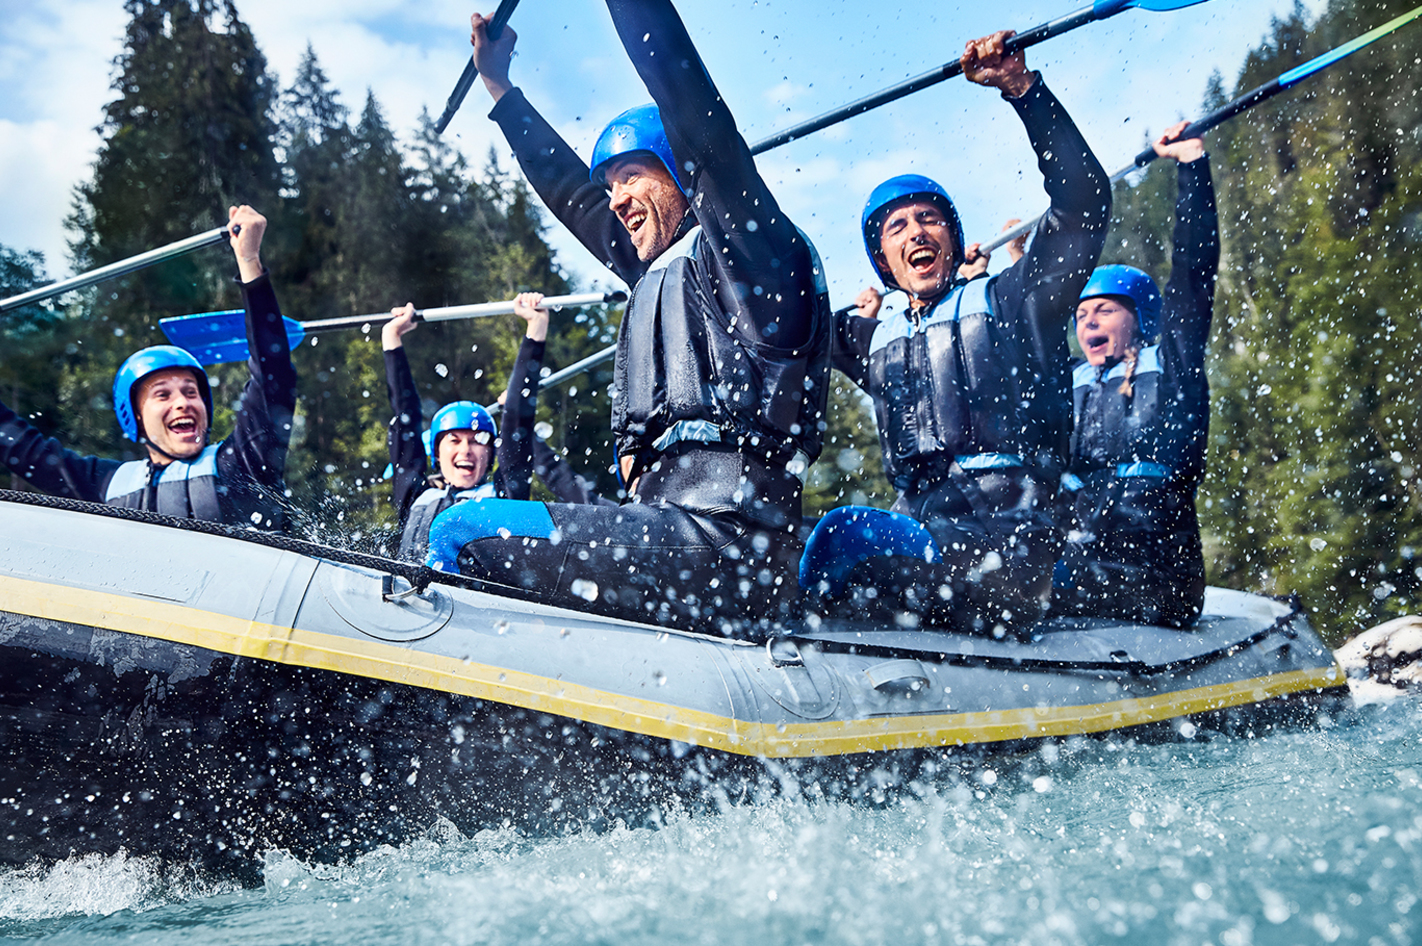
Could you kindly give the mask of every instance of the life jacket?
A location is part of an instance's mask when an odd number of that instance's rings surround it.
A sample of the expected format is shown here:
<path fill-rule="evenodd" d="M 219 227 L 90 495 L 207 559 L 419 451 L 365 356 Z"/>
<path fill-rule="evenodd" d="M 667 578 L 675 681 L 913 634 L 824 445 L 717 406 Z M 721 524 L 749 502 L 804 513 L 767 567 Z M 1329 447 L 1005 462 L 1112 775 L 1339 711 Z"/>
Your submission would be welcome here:
<path fill-rule="evenodd" d="M 1177 385 L 1163 369 L 1160 345 L 1142 347 L 1130 375 L 1131 395 L 1119 392 L 1127 376 L 1127 362 L 1119 362 L 1104 371 L 1085 362 L 1073 369 L 1073 401 L 1075 421 L 1072 437 L 1070 473 L 1063 484 L 1075 494 L 1076 531 L 1086 537 L 1116 542 L 1123 537 L 1197 530 L 1192 499 L 1202 474 L 1205 425 L 1209 406 L 1185 404 Z"/>
<path fill-rule="evenodd" d="M 1055 480 L 1065 462 L 1068 424 L 1066 411 L 1046 385 L 1041 368 L 1026 357 L 1028 349 L 1018 337 L 1019 327 L 1002 323 L 995 312 L 994 277 L 974 279 L 956 287 L 924 313 L 897 312 L 884 319 L 872 335 L 868 360 L 868 390 L 874 402 L 886 475 L 898 490 L 925 489 L 952 476 L 955 468 L 965 470 L 1025 466 Z"/>
<path fill-rule="evenodd" d="M 724 275 L 703 258 L 711 250 L 698 225 L 663 253 L 634 287 L 619 333 L 613 422 L 619 456 L 633 454 L 639 457 L 634 476 L 673 445 L 687 440 L 730 444 L 744 456 L 803 475 L 805 467 L 821 452 L 822 440 L 820 409 L 829 373 L 828 345 L 815 346 L 814 339 L 823 339 L 829 316 L 827 289 L 819 259 L 807 239 L 815 278 L 815 327 L 804 349 L 782 348 L 769 336 L 763 346 L 751 346 L 735 330 L 738 313 L 726 311 L 716 289 Z M 806 304 L 798 300 L 785 300 L 785 305 Z"/>
<path fill-rule="evenodd" d="M 108 485 L 105 497 L 106 504 L 132 509 L 139 509 L 179 518 L 190 518 L 218 522 L 224 522 L 221 495 L 225 491 L 219 482 L 217 458 L 220 445 L 209 445 L 193 461 L 176 460 L 160 468 L 146 460 L 127 461 L 118 467 Z"/>
<path fill-rule="evenodd" d="M 408 561 L 423 561 L 428 548 L 428 539 L 431 526 L 438 515 L 456 504 L 469 500 L 497 498 L 498 490 L 492 482 L 484 482 L 470 489 L 456 490 L 452 487 L 430 487 L 421 492 L 412 504 L 407 517 L 399 548 L 399 558 Z"/>

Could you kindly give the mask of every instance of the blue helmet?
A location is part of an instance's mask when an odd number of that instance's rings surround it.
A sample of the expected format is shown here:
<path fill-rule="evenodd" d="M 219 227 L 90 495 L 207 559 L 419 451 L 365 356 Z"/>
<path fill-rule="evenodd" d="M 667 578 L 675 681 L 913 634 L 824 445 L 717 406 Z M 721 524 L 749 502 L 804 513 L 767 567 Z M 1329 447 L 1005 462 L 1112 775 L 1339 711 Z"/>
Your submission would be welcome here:
<path fill-rule="evenodd" d="M 132 354 L 121 366 L 115 377 L 113 387 L 113 406 L 123 433 L 129 441 L 140 442 L 138 421 L 132 396 L 138 384 L 146 377 L 160 370 L 183 367 L 192 371 L 197 381 L 207 410 L 210 424 L 213 412 L 213 403 L 209 379 L 201 364 L 187 350 L 174 346 L 165 345 L 146 348 Z"/>
<path fill-rule="evenodd" d="M 1096 268 L 1080 294 L 1079 300 L 1103 296 L 1117 296 L 1126 298 L 1134 311 L 1140 333 L 1147 341 L 1156 337 L 1162 301 L 1161 295 L 1153 279 L 1144 272 L 1131 266 L 1113 264 Z"/>
<path fill-rule="evenodd" d="M 427 443 L 427 449 L 432 458 L 437 460 L 439 440 L 442 434 L 457 430 L 471 430 L 476 432 L 485 431 L 491 440 L 497 436 L 498 430 L 493 418 L 485 408 L 473 401 L 456 401 L 444 406 L 437 411 L 432 419 L 429 433 L 430 439 Z"/>
<path fill-rule="evenodd" d="M 861 225 L 866 250 L 875 271 L 879 273 L 887 288 L 900 289 L 889 273 L 881 269 L 876 257 L 880 244 L 880 227 L 890 205 L 907 199 L 926 200 L 938 206 L 948 222 L 954 242 L 952 268 L 955 276 L 958 266 L 964 262 L 964 241 L 962 225 L 954 203 L 942 186 L 930 178 L 914 174 L 905 174 L 888 179 L 876 187 L 869 196 L 861 216 Z"/>
<path fill-rule="evenodd" d="M 657 106 L 651 103 L 626 110 L 610 122 L 601 133 L 595 145 L 592 156 L 590 178 L 593 183 L 604 184 L 607 163 L 635 152 L 649 153 L 657 157 L 666 168 L 678 188 L 684 190 Z"/>

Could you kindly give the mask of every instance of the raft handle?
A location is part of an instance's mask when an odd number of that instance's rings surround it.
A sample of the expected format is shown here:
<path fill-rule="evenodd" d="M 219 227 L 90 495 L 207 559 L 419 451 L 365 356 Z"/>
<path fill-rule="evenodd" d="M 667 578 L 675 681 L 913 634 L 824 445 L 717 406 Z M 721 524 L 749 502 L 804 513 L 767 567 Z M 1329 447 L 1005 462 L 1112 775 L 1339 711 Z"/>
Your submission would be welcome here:
<path fill-rule="evenodd" d="M 428 586 L 428 581 L 411 581 L 410 588 L 398 592 L 393 589 L 396 575 L 388 573 L 382 576 L 382 600 L 386 602 L 397 602 L 412 596 L 422 595 Z"/>
<path fill-rule="evenodd" d="M 867 668 L 864 672 L 875 690 L 896 690 L 909 691 L 926 690 L 930 688 L 931 682 L 919 661 L 910 659 L 897 659 L 883 662 Z"/>
<path fill-rule="evenodd" d="M 804 661 L 803 656 L 795 642 L 782 638 L 769 638 L 766 643 L 767 654 L 772 666 L 779 668 L 793 666 L 804 667 Z"/>

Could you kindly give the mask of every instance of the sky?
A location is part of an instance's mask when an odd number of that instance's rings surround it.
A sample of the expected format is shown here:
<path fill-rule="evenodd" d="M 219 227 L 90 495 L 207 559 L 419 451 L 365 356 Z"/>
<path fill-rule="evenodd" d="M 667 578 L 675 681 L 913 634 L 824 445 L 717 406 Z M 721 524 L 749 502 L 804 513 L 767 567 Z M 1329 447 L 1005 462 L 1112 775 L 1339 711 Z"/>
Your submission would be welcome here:
<path fill-rule="evenodd" d="M 1033 155 L 1015 112 L 994 93 L 959 78 L 760 156 L 757 163 L 784 210 L 813 239 L 828 270 L 833 305 L 847 304 L 872 278 L 857 226 L 864 198 L 881 179 L 909 171 L 935 177 L 955 196 L 970 241 L 990 239 L 1007 218 L 1035 215 L 1047 207 Z M 749 142 L 958 57 L 966 40 L 1001 29 L 1023 30 L 1073 11 L 1080 3 L 1016 0 L 993 4 L 914 3 L 897 0 L 681 0 L 679 9 L 715 81 Z M 50 278 L 70 274 L 64 226 L 75 186 L 91 174 L 103 106 L 108 102 L 126 20 L 120 0 L 6 0 L 0 34 L 0 245 L 43 251 Z M 1070 111 L 1109 173 L 1128 163 L 1153 134 L 1179 119 L 1197 117 L 1209 76 L 1218 69 L 1231 89 L 1246 54 L 1293 5 L 1293 0 L 1211 0 L 1166 14 L 1133 9 L 1039 45 L 1027 57 Z M 468 3 L 451 0 L 235 0 L 284 88 L 309 42 L 346 106 L 357 115 L 370 89 L 393 127 L 408 141 L 423 108 L 438 116 L 468 56 Z M 602 126 L 621 110 L 650 100 L 616 40 L 604 4 L 593 0 L 524 0 L 510 22 L 520 36 L 511 79 L 585 157 Z M 511 153 L 487 115 L 490 101 L 479 83 L 445 134 L 480 168 L 491 146 L 510 168 Z M 586 287 L 622 288 L 554 223 L 548 234 L 563 267 Z M 1323 0 L 1306 0 L 1311 16 L 1321 11 Z M 367 308 L 382 309 L 395 301 L 371 299 Z"/>

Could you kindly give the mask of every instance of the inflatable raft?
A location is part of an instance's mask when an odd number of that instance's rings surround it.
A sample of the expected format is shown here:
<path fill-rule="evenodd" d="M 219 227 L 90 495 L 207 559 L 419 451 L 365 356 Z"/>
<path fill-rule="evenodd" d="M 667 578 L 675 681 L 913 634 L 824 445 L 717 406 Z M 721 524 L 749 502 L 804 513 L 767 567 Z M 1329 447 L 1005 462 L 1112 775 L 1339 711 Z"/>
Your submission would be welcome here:
<path fill-rule="evenodd" d="M 330 860 L 418 834 L 443 817 L 465 832 L 508 823 L 540 830 L 630 820 L 668 801 L 731 796 L 790 777 L 815 791 L 851 793 L 1038 740 L 1122 730 L 1174 738 L 1211 726 L 1306 724 L 1347 698 L 1346 680 L 1297 603 L 1212 588 L 1200 626 L 1189 633 L 1116 622 L 1047 621 L 1028 642 L 814 619 L 767 643 L 727 640 L 613 620 L 498 594 L 467 579 L 288 539 L 19 493 L 0 492 L 0 719 L 6 764 L 0 767 L 1 858 L 10 864 L 96 852 L 156 853 L 253 878 L 262 852 L 280 847 L 306 858 Z"/>

